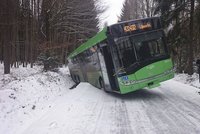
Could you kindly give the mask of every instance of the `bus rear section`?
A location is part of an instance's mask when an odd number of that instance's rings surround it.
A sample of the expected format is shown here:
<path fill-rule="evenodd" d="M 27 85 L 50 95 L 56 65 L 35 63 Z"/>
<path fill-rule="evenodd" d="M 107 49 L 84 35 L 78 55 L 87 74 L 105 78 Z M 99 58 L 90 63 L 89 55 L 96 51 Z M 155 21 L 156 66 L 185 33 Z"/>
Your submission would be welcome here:
<path fill-rule="evenodd" d="M 108 37 L 112 38 L 113 42 L 111 41 L 110 43 L 112 47 L 112 53 L 113 61 L 115 65 L 115 73 L 118 84 L 118 89 L 121 94 L 123 94 L 138 90 L 146 87 L 153 88 L 159 86 L 161 82 L 168 80 L 174 77 L 173 65 L 169 55 L 165 41 L 165 36 L 161 26 L 159 18 L 148 18 L 150 19 L 137 20 L 135 21 L 123 22 L 110 27 L 109 31 L 110 36 Z"/>

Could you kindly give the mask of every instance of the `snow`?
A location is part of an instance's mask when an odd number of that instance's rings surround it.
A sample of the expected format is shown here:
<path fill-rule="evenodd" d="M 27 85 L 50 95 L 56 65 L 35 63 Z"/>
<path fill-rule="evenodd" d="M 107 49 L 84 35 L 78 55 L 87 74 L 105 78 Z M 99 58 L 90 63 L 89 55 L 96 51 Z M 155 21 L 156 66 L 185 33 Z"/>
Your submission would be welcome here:
<path fill-rule="evenodd" d="M 185 73 L 181 74 L 177 74 L 174 79 L 175 80 L 183 83 L 189 85 L 200 89 L 200 85 L 199 76 L 197 73 L 195 73 L 191 76 L 187 74 L 183 74 Z"/>
<path fill-rule="evenodd" d="M 10 70 L 12 73 L 8 75 L 3 75 L 3 67 L 0 63 L 0 134 L 83 134 L 162 134 L 160 133 L 170 134 L 174 133 L 179 134 L 196 134 L 200 133 L 200 100 L 199 89 L 194 86 L 195 80 L 197 83 L 197 75 L 190 77 L 184 74 L 177 75 L 174 80 L 170 80 L 166 82 L 162 83 L 160 87 L 151 90 L 143 89 L 126 95 L 122 95 L 111 93 L 106 93 L 102 90 L 98 89 L 87 83 L 81 83 L 73 90 L 68 89 L 74 84 L 69 76 L 69 71 L 67 67 L 60 68 L 58 72 L 42 72 L 42 68 L 40 66 L 36 66 L 33 68 L 18 68 Z"/>
<path fill-rule="evenodd" d="M 58 73 L 52 72 L 42 72 L 42 67 L 36 66 L 33 68 L 14 68 L 11 70 L 11 74 L 5 75 L 3 73 L 3 66 L 4 65 L 0 64 L 0 120 L 0 134 L 14 134 L 17 130 L 22 130 L 37 118 L 41 116 L 44 112 L 50 109 L 56 97 L 61 96 L 67 92 L 69 87 L 73 84 L 70 80 L 68 73 L 68 68 L 61 68 Z"/>
<path fill-rule="evenodd" d="M 200 96 L 196 92 L 195 88 L 182 84 L 171 79 L 170 81 L 163 83 L 162 86 L 153 90 L 141 90 L 137 92 L 125 95 L 109 94 L 95 88 L 87 83 L 82 83 L 73 90 L 58 99 L 54 103 L 54 107 L 50 110 L 42 117 L 30 125 L 22 134 L 48 133 L 49 134 L 63 134 L 67 133 L 74 134 L 105 134 L 156 134 L 165 133 L 169 134 L 174 133 L 179 134 L 200 133 L 200 118 L 199 114 L 200 106 L 198 103 L 200 100 Z"/>

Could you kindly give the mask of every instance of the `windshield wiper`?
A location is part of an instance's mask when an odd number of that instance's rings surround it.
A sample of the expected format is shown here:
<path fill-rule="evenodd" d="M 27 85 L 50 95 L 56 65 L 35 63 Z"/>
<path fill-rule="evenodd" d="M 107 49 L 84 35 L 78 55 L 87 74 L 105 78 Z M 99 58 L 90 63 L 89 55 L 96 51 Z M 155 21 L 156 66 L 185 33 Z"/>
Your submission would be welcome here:
<path fill-rule="evenodd" d="M 141 63 L 137 61 L 138 62 L 136 62 L 132 64 L 124 70 L 126 70 L 126 72 L 130 72 L 128 71 L 132 70 L 132 68 L 139 65 Z"/>
<path fill-rule="evenodd" d="M 122 70 L 125 74 L 126 72 L 124 67 L 122 67 L 118 69 L 113 76 L 115 76 L 118 75 Z"/>

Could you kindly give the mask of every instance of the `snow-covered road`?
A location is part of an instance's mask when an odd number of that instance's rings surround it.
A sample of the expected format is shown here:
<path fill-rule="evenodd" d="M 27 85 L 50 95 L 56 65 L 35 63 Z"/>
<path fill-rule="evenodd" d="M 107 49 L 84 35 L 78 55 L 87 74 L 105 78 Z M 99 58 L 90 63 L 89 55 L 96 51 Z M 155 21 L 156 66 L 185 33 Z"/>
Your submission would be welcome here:
<path fill-rule="evenodd" d="M 86 83 L 82 83 L 76 88 L 66 93 L 66 95 L 59 97 L 54 102 L 51 108 L 41 117 L 36 120 L 29 126 L 19 133 L 26 134 L 200 134 L 200 96 L 197 89 L 175 81 L 173 79 L 162 84 L 161 87 L 150 90 L 143 89 L 133 93 L 125 95 L 121 95 L 109 93 L 106 93 Z"/>

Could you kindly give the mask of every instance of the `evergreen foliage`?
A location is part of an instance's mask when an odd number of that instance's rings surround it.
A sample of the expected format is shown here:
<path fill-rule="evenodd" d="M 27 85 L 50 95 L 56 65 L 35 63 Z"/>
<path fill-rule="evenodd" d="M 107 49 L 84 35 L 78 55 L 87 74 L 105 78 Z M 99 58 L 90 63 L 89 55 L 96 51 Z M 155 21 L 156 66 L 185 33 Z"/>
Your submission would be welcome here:
<path fill-rule="evenodd" d="M 52 53 L 56 56 L 59 63 L 65 63 L 65 60 L 69 53 L 89 38 L 95 35 L 98 31 L 97 24 L 98 26 L 98 21 L 97 17 L 98 13 L 103 12 L 102 8 L 96 5 L 96 0 L 84 0 L 84 2 L 79 0 L 2 0 L 0 3 L 0 32 L 0 61 L 3 61 L 5 66 L 5 73 L 9 73 L 10 66 L 18 67 L 22 63 L 24 67 L 31 63 L 31 68 L 34 62 L 39 58 L 36 58 L 40 55 L 46 56 L 43 60 L 45 66 L 47 61 L 51 63 L 56 59 L 50 58 Z"/>
<path fill-rule="evenodd" d="M 154 6 L 149 6 L 153 12 L 154 16 L 161 16 L 162 21 L 166 32 L 167 37 L 167 41 L 177 70 L 177 72 L 185 72 L 189 74 L 193 74 L 193 70 L 195 61 L 200 58 L 200 0 L 154 0 L 150 3 Z M 133 19 L 138 18 L 137 16 L 142 16 L 138 13 L 136 16 L 135 11 L 133 14 L 131 10 L 136 8 L 136 4 L 129 4 L 137 2 L 137 0 L 126 0 L 124 7 L 124 9 L 122 15 L 122 20 Z M 137 13 L 138 12 L 143 12 L 148 10 L 143 10 L 140 5 L 137 9 Z M 148 7 L 149 4 L 143 2 L 143 7 Z M 129 13 L 128 17 L 127 18 L 127 13 Z M 146 17 L 150 17 L 148 16 L 143 16 Z"/>
<path fill-rule="evenodd" d="M 45 53 L 41 53 L 38 57 L 38 59 L 41 63 L 42 61 L 43 68 L 44 66 L 43 70 L 46 71 L 58 71 L 58 67 L 61 67 L 62 63 L 59 62 L 59 60 L 58 56 L 57 56 L 53 53 L 47 52 Z"/>

